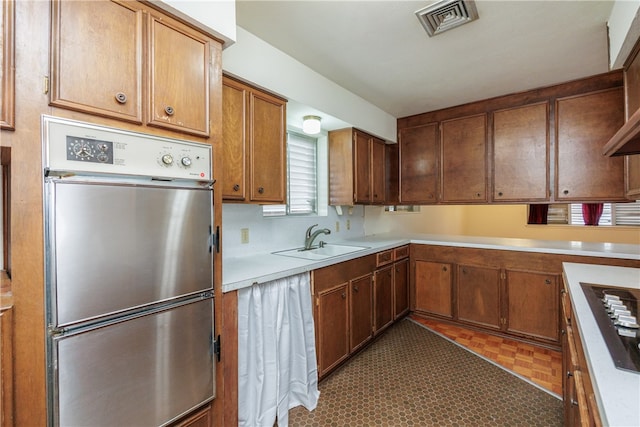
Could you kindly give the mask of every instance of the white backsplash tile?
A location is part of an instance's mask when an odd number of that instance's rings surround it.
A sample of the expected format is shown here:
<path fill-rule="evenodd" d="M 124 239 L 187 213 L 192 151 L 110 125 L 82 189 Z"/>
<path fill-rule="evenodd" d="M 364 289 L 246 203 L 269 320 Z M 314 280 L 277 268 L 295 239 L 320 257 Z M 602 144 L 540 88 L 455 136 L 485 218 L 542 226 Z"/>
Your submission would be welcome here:
<path fill-rule="evenodd" d="M 364 236 L 364 206 L 356 206 L 351 209 L 351 215 L 348 208 L 343 207 L 343 214 L 339 216 L 334 207 L 328 207 L 328 216 L 298 217 L 289 216 L 285 217 L 267 218 L 262 217 L 262 207 L 258 205 L 240 204 L 223 204 L 223 210 L 222 249 L 224 257 L 237 257 L 300 247 L 304 245 L 304 238 L 306 229 L 313 224 L 318 224 L 318 228 L 328 228 L 332 234 L 320 236 L 322 241 L 329 242 Z M 241 243 L 241 231 L 244 227 L 248 229 L 249 243 Z M 340 222 L 339 231 L 336 231 L 336 222 Z M 347 220 L 351 228 L 347 231 Z"/>

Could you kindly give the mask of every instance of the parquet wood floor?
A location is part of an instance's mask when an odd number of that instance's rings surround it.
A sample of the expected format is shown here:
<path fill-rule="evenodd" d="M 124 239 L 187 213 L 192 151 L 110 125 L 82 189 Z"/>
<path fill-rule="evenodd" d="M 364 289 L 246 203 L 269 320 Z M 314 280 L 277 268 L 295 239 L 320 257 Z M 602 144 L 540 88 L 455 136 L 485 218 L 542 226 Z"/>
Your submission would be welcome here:
<path fill-rule="evenodd" d="M 443 335 L 509 370 L 514 372 L 555 394 L 562 396 L 562 356 L 561 352 L 539 347 L 524 343 L 503 338 L 445 323 L 412 315 L 412 319 Z"/>

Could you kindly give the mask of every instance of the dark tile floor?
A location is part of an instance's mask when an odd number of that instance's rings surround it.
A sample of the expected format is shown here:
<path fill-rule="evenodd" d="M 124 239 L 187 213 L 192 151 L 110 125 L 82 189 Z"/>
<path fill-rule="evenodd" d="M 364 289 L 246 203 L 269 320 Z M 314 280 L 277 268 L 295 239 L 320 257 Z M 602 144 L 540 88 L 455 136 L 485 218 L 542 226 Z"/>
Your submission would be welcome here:
<path fill-rule="evenodd" d="M 375 342 L 352 359 L 321 383 L 319 387 L 321 394 L 317 408 L 311 412 L 302 407 L 291 409 L 289 421 L 290 426 L 531 426 L 562 426 L 562 403 L 559 399 L 477 356 L 406 318 L 392 327 Z"/>

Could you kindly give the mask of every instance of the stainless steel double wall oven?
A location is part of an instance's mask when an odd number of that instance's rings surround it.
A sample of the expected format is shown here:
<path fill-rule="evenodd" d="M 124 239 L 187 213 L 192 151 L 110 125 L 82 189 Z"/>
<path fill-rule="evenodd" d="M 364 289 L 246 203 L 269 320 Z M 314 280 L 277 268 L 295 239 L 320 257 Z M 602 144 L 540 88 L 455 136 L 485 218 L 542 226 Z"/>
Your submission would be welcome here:
<path fill-rule="evenodd" d="M 48 400 L 50 424 L 64 426 L 102 426 L 165 425 L 215 397 L 213 270 L 213 192 L 210 145 L 158 137 L 51 117 L 43 115 L 44 189 Z"/>

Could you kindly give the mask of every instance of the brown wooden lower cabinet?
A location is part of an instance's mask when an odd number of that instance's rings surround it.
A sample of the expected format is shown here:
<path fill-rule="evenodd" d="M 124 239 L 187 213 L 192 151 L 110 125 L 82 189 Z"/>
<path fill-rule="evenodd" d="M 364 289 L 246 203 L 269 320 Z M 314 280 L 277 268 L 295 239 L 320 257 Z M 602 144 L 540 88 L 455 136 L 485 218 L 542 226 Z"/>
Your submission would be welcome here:
<path fill-rule="evenodd" d="M 389 265 L 375 271 L 374 277 L 374 303 L 375 307 L 374 316 L 374 333 L 377 334 L 393 323 L 393 265 Z"/>
<path fill-rule="evenodd" d="M 314 304 L 314 316 L 316 332 L 316 346 L 319 378 L 325 376 L 353 354 L 371 342 L 373 338 L 409 311 L 408 246 L 401 247 L 366 256 L 318 269 L 312 272 L 312 284 Z"/>
<path fill-rule="evenodd" d="M 316 329 L 318 368 L 319 376 L 323 375 L 335 367 L 349 355 L 349 332 L 348 328 L 349 314 L 349 304 L 348 302 L 349 284 L 345 283 L 337 287 L 326 291 L 320 292 L 316 297 Z"/>
<path fill-rule="evenodd" d="M 411 310 L 417 314 L 447 320 L 501 335 L 541 344 L 559 349 L 561 344 L 560 329 L 560 296 L 562 268 L 562 262 L 615 265 L 630 267 L 640 267 L 640 261 L 619 259 L 506 250 L 413 244 L 410 246 L 411 256 Z"/>
<path fill-rule="evenodd" d="M 350 352 L 352 353 L 368 342 L 372 335 L 372 317 L 373 307 L 372 298 L 373 290 L 372 286 L 373 282 L 371 273 L 350 281 L 349 290 L 350 288 L 350 308 L 349 312 L 350 338 Z"/>
<path fill-rule="evenodd" d="M 452 299 L 452 288 L 453 284 L 452 279 L 452 264 L 446 263 L 417 260 L 414 263 L 415 276 L 414 285 L 415 293 L 413 309 L 417 311 L 449 318 L 453 318 Z"/>
<path fill-rule="evenodd" d="M 580 337 L 577 331 L 573 329 L 573 314 L 568 293 L 564 290 L 562 296 L 562 321 L 563 383 L 564 417 L 564 426 L 602 426 L 601 421 L 595 398 L 594 392 L 584 354 Z"/>
<path fill-rule="evenodd" d="M 559 285 L 560 279 L 558 275 L 543 273 L 523 271 L 506 270 L 506 292 L 507 304 L 506 329 L 509 333 L 526 335 L 554 342 L 559 340 L 558 331 L 559 307 Z"/>
<path fill-rule="evenodd" d="M 500 280 L 500 270 L 492 267 L 484 267 L 468 265 L 458 265 L 456 286 L 457 296 L 456 303 L 458 320 L 464 322 L 475 324 L 485 328 L 496 329 L 500 329 L 501 325 L 501 303 Z"/>
<path fill-rule="evenodd" d="M 406 258 L 398 261 L 394 264 L 393 279 L 393 284 L 394 288 L 393 292 L 394 296 L 394 310 L 393 319 L 396 320 L 407 313 L 409 310 L 409 259 Z"/>

